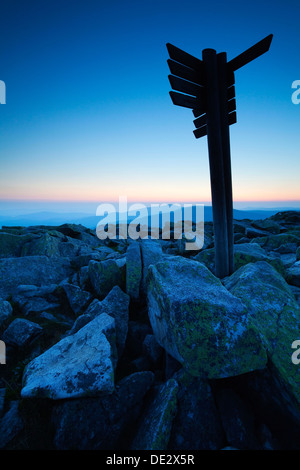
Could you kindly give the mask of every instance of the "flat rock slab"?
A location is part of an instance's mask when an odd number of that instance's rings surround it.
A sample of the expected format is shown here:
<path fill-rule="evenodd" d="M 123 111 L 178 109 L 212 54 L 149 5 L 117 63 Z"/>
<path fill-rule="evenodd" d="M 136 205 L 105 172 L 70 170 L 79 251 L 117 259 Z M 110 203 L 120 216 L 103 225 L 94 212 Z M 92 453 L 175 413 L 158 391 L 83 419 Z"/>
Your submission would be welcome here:
<path fill-rule="evenodd" d="M 203 264 L 180 257 L 173 257 L 149 267 L 147 283 L 148 312 L 153 331 L 158 342 L 165 350 L 188 370 L 191 375 L 197 376 L 206 375 L 211 379 L 222 378 L 241 374 L 265 367 L 267 360 L 266 354 L 258 334 L 249 321 L 246 307 L 241 300 L 230 293 L 221 283 Z"/>
<path fill-rule="evenodd" d="M 108 315 L 103 313 L 73 335 L 66 337 L 29 363 L 25 370 L 23 377 L 23 387 L 21 393 L 22 397 L 47 397 L 53 399 L 75 398 L 86 396 L 96 396 L 104 393 L 112 393 L 114 389 L 114 372 L 116 349 L 114 342 L 115 334 L 115 320 Z"/>

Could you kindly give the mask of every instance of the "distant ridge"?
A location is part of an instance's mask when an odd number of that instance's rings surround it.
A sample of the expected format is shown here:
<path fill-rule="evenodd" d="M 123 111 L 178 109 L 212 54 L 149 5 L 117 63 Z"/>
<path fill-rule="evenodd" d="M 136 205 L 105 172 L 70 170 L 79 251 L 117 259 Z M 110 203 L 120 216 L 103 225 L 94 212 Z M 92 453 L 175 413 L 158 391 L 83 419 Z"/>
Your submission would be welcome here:
<path fill-rule="evenodd" d="M 95 229 L 101 218 L 97 216 L 90 216 L 85 213 L 79 213 L 75 212 L 67 213 L 60 213 L 43 211 L 29 214 L 11 217 L 6 215 L 0 215 L 0 226 L 21 226 L 44 225 L 51 225 L 55 226 L 68 223 L 80 224 L 91 229 Z M 238 220 L 247 219 L 253 220 L 264 219 L 272 216 L 279 212 L 282 212 L 286 210 L 295 210 L 295 208 L 284 208 L 265 209 L 242 210 L 234 209 L 233 214 L 234 219 Z M 205 222 L 210 222 L 213 220 L 212 213 L 212 206 L 204 206 L 204 218 Z"/>

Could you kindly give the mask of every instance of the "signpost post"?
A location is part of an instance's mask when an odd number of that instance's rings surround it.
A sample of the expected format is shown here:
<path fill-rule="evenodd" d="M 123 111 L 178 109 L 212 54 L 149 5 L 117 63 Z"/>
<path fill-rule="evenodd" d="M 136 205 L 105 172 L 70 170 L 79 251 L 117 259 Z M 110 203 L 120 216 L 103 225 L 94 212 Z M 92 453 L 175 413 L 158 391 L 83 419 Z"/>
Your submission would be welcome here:
<path fill-rule="evenodd" d="M 269 50 L 273 35 L 269 35 L 265 38 L 235 58 L 228 62 L 225 52 L 217 54 L 214 49 L 203 49 L 201 60 L 168 43 L 167 47 L 169 54 L 168 64 L 171 72 L 169 79 L 172 89 L 170 93 L 173 104 L 192 109 L 195 118 L 194 123 L 196 130 L 192 131 L 197 139 L 207 135 L 208 144 L 212 202 L 215 245 L 215 269 L 217 277 L 222 278 L 232 273 L 234 269 L 233 236 L 233 206 L 229 126 L 237 122 L 236 112 L 235 89 L 234 85 L 235 81 L 234 72 Z"/>

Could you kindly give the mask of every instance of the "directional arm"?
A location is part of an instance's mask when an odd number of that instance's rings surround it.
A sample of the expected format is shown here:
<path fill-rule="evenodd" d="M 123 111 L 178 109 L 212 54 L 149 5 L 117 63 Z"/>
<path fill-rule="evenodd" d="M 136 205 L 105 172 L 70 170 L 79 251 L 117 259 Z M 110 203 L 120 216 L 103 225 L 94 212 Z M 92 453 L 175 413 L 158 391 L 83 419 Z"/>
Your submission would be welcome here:
<path fill-rule="evenodd" d="M 272 40 L 274 34 L 271 34 L 265 38 L 248 49 L 230 61 L 228 63 L 228 68 L 230 71 L 234 71 L 249 63 L 269 50 Z"/>

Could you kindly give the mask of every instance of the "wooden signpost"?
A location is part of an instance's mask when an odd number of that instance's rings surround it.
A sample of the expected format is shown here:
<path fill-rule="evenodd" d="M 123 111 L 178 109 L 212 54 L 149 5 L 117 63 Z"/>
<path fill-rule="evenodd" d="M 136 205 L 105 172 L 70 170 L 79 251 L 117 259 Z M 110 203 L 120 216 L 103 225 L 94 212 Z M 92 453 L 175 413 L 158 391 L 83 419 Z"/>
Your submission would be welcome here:
<path fill-rule="evenodd" d="M 234 269 L 233 238 L 233 210 L 231 164 L 229 126 L 237 122 L 235 94 L 235 81 L 234 72 L 269 50 L 273 35 L 269 35 L 265 38 L 235 58 L 228 62 L 224 52 L 218 54 L 212 49 L 203 49 L 201 60 L 168 43 L 167 47 L 169 54 L 168 64 L 171 72 L 169 79 L 172 89 L 170 93 L 173 104 L 192 109 L 195 118 L 194 123 L 196 128 L 193 132 L 197 139 L 207 135 L 209 156 L 213 217 L 215 245 L 215 265 L 216 275 L 222 278 L 232 273 Z"/>

